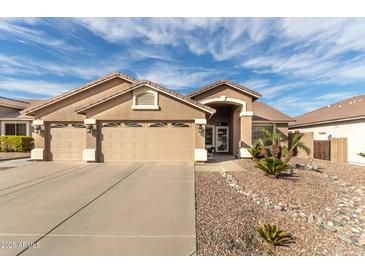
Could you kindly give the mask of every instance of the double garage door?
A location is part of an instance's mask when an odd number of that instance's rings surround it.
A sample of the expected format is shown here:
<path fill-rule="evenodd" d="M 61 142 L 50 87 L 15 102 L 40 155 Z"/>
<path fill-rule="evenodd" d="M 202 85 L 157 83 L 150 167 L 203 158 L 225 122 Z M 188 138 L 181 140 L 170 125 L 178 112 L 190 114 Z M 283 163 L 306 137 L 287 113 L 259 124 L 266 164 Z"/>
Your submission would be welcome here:
<path fill-rule="evenodd" d="M 194 143 L 193 124 L 182 122 L 165 122 L 151 123 L 129 122 L 100 123 L 101 129 L 99 132 L 100 160 L 106 162 L 116 161 L 165 162 L 192 162 L 194 159 Z M 82 160 L 82 152 L 86 147 L 86 130 L 83 124 L 52 124 L 50 130 L 50 160 Z"/>
<path fill-rule="evenodd" d="M 116 161 L 121 161 L 180 162 L 192 162 L 194 155 L 194 143 L 192 123 L 174 122 L 145 123 L 133 122 L 121 123 L 102 123 L 102 131 L 101 147 L 102 157 L 105 162 Z"/>

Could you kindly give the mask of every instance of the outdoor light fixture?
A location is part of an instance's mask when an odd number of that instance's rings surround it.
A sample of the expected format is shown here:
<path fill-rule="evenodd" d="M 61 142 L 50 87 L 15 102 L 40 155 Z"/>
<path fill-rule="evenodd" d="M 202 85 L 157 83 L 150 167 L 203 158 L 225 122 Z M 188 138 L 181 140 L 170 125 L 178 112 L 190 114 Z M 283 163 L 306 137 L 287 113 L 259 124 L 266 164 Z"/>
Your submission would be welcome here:
<path fill-rule="evenodd" d="M 200 124 L 198 128 L 198 130 L 199 134 L 203 136 L 205 131 L 204 128 L 205 126 L 201 124 Z"/>
<path fill-rule="evenodd" d="M 32 123 L 32 125 L 34 128 L 35 133 L 40 134 L 42 130 L 43 132 L 44 128 L 44 121 L 42 120 L 34 120 Z"/>
<path fill-rule="evenodd" d="M 95 129 L 96 131 L 96 120 L 94 119 L 86 119 L 85 118 L 84 123 L 86 127 L 87 133 L 91 134 L 91 132 L 92 134 Z"/>

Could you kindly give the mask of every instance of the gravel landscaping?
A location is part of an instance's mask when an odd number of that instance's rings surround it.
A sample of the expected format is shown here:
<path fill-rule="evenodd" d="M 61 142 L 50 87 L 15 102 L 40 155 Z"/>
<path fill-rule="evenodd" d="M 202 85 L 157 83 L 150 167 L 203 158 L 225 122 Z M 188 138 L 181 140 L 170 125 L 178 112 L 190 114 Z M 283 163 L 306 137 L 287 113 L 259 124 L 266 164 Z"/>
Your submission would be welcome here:
<path fill-rule="evenodd" d="M 197 235 L 198 255 L 365 255 L 365 251 L 362 240 L 364 235 L 363 224 L 364 224 L 362 208 L 364 204 L 362 190 L 364 186 L 365 168 L 343 164 L 337 164 L 325 161 L 294 159 L 292 165 L 299 164 L 299 168 L 307 165 L 314 166 L 317 171 L 294 168 L 292 176 L 276 179 L 267 177 L 259 170 L 255 168 L 252 160 L 235 160 L 242 167 L 244 171 L 227 173 L 213 172 L 196 172 Z M 273 247 L 263 241 L 256 231 L 257 226 L 265 223 L 274 224 L 288 231 L 293 237 L 293 242 L 286 247 Z M 342 202 L 345 206 L 338 206 Z"/>

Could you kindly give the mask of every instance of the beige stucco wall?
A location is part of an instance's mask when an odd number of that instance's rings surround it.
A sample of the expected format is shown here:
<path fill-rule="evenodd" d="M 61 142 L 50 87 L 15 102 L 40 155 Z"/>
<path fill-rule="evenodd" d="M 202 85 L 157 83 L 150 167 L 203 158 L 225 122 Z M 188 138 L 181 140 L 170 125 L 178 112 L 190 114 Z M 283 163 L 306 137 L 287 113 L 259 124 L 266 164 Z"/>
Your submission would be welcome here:
<path fill-rule="evenodd" d="M 188 104 L 171 96 L 159 93 L 159 110 L 138 110 L 132 109 L 133 99 L 133 92 L 129 92 L 86 111 L 86 117 L 101 120 L 137 120 L 141 121 L 156 120 L 180 120 L 193 121 L 198 118 L 202 119 L 206 118 L 206 112 Z M 137 90 L 145 89 L 149 89 L 146 87 L 142 87 Z"/>
<path fill-rule="evenodd" d="M 251 146 L 252 144 L 252 117 L 241 117 L 240 120 L 240 143 L 241 141 L 240 147 L 245 148 L 247 148 Z"/>
<path fill-rule="evenodd" d="M 193 99 L 200 101 L 202 101 L 208 99 L 216 98 L 222 96 L 226 96 L 230 98 L 238 99 L 246 102 L 247 104 L 247 111 L 252 111 L 252 97 L 226 85 L 222 85 L 217 87 L 198 95 L 193 97 Z"/>
<path fill-rule="evenodd" d="M 95 102 L 103 98 L 121 90 L 127 87 L 130 83 L 120 78 L 116 78 L 111 80 L 97 86 L 91 88 L 85 91 L 58 102 L 40 110 L 35 113 L 35 119 L 41 119 L 45 121 L 84 121 L 84 115 L 77 114 L 73 111 L 78 108 L 85 105 Z"/>
<path fill-rule="evenodd" d="M 280 123 L 276 124 L 276 130 L 285 136 L 286 140 L 285 141 L 280 144 L 285 146 L 288 147 L 288 136 L 289 138 L 288 131 L 288 124 L 286 123 Z"/>

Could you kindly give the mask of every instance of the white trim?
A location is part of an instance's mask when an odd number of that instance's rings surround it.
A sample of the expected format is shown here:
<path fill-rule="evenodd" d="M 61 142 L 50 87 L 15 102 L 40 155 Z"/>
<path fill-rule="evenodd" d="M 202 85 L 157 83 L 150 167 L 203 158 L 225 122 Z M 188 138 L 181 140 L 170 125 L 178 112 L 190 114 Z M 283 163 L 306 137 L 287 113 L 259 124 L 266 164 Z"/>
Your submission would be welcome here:
<path fill-rule="evenodd" d="M 84 124 L 87 125 L 96 125 L 96 119 L 84 119 Z"/>
<path fill-rule="evenodd" d="M 82 152 L 82 161 L 91 162 L 95 162 L 96 160 L 96 149 L 84 149 Z"/>
<path fill-rule="evenodd" d="M 44 149 L 42 148 L 35 148 L 31 150 L 31 160 L 44 160 Z"/>
<path fill-rule="evenodd" d="M 242 118 L 243 117 L 252 117 L 253 116 L 253 112 L 251 111 L 247 111 L 246 112 L 242 112 L 238 115 Z"/>
<path fill-rule="evenodd" d="M 195 149 L 194 154 L 194 160 L 199 162 L 203 162 L 207 161 L 207 150 L 205 149 Z"/>
<path fill-rule="evenodd" d="M 147 109 L 158 110 L 159 108 L 159 106 L 151 105 L 132 105 L 132 109 Z"/>
<path fill-rule="evenodd" d="M 2 120 L 1 123 L 1 136 L 5 136 L 5 125 L 8 124 L 25 124 L 26 126 L 26 136 L 31 136 L 30 131 L 30 122 L 28 121 L 10 120 L 12 121 L 6 120 Z"/>
<path fill-rule="evenodd" d="M 241 112 L 247 112 L 247 102 L 245 101 L 240 100 L 235 98 L 231 98 L 226 96 L 219 96 L 221 97 L 212 98 L 201 101 L 202 104 L 207 104 L 215 102 L 229 102 L 237 104 L 242 106 L 241 110 L 243 111 Z"/>
<path fill-rule="evenodd" d="M 33 126 L 44 126 L 44 121 L 39 119 L 35 119 L 37 120 L 33 120 L 32 123 Z"/>
<path fill-rule="evenodd" d="M 239 151 L 239 157 L 242 158 L 252 158 L 252 157 L 247 148 L 240 148 Z"/>
<path fill-rule="evenodd" d="M 195 119 L 195 124 L 202 125 L 206 125 L 207 124 L 207 120 L 205 119 Z"/>
<path fill-rule="evenodd" d="M 155 109 L 153 110 L 159 109 L 158 100 L 158 92 L 154 90 L 141 90 L 135 89 L 137 90 L 133 90 L 133 102 L 132 109 Z M 136 100 L 136 98 L 140 95 L 145 93 L 149 93 L 153 95 L 154 97 L 154 104 L 152 105 L 137 105 Z"/>

